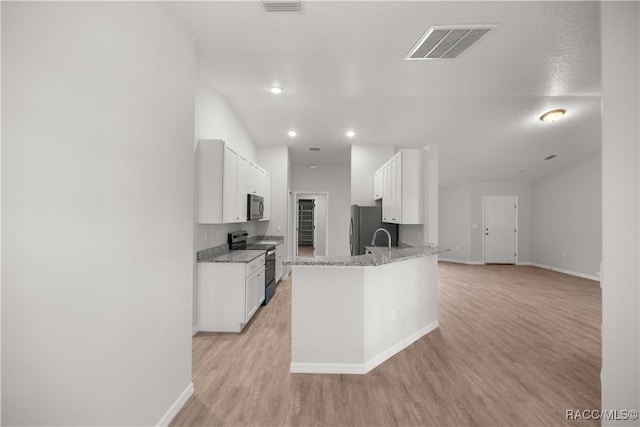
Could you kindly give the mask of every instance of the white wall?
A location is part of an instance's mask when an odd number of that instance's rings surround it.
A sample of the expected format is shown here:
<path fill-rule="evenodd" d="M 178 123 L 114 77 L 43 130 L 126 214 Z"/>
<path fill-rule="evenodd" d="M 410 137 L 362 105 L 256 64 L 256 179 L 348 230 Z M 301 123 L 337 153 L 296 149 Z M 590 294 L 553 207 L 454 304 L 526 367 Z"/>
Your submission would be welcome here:
<path fill-rule="evenodd" d="M 195 143 L 200 139 L 222 139 L 241 152 L 244 157 L 251 161 L 257 161 L 257 147 L 252 137 L 247 130 L 242 121 L 231 104 L 227 99 L 205 84 L 198 82 L 196 85 L 195 100 Z"/>
<path fill-rule="evenodd" d="M 2 219 L 2 159 L 2 137 L 0 137 L 0 223 L 3 224 Z M 0 331 L 2 330 L 2 321 L 1 323 L 2 315 L 2 297 L 1 299 L 2 291 L 2 262 L 0 262 Z M 0 426 L 2 423 L 2 388 L 0 383 Z M 0 259 L 2 259 L 2 227 L 0 224 L 0 255 Z M 2 354 L 2 335 L 0 332 L 0 355 Z M 2 120 L 1 107 L 0 110 L 0 129 L 2 129 Z M 0 4 L 0 22 L 2 19 L 2 7 Z M 2 365 L 0 362 L 0 378 L 2 378 L 2 371 L 1 367 Z M 1 30 L 0 33 L 0 46 L 2 46 L 2 41 Z M 1 67 L 0 68 L 0 81 L 2 76 Z"/>
<path fill-rule="evenodd" d="M 439 246 L 449 249 L 451 251 L 441 255 L 441 258 L 458 260 L 463 261 L 470 261 L 471 251 L 471 185 L 467 183 L 457 185 L 441 187 L 439 194 Z"/>
<path fill-rule="evenodd" d="M 195 95 L 195 121 L 194 160 L 196 171 L 195 179 L 197 195 L 197 144 L 200 139 L 220 139 L 224 140 L 235 148 L 248 159 L 256 162 L 262 166 L 257 160 L 257 150 L 256 145 L 232 106 L 226 99 L 209 87 L 201 83 L 197 83 Z M 247 229 L 250 235 L 257 234 L 263 234 L 270 225 L 266 222 L 258 222 L 254 221 L 242 223 L 213 225 L 209 224 L 197 224 L 197 216 L 193 218 L 195 223 L 194 246 L 195 251 L 227 243 L 227 233 L 239 229 Z M 207 235 L 207 240 L 203 239 L 205 231 Z"/>
<path fill-rule="evenodd" d="M 150 3 L 2 3 L 3 217 L 2 294 L 2 425 L 156 425 L 191 383 L 191 314 L 193 191 L 193 95 L 195 68 L 195 43 L 174 16 L 161 5 Z"/>
<path fill-rule="evenodd" d="M 257 150 L 256 145 L 229 101 L 209 87 L 201 83 L 197 83 L 195 87 L 195 130 L 193 152 L 195 194 L 198 194 L 198 148 L 197 144 L 200 139 L 222 139 L 229 143 L 248 159 L 252 161 L 257 161 Z M 227 240 L 227 233 L 241 229 L 246 229 L 250 235 L 265 234 L 270 223 L 253 221 L 241 223 L 227 224 L 197 224 L 197 197 L 194 201 L 195 210 L 193 233 L 194 246 L 192 250 L 193 256 L 192 264 L 193 278 L 193 326 L 197 326 L 197 266 L 195 252 L 204 249 L 225 244 Z M 275 206 L 272 201 L 271 205 L 272 213 Z"/>
<path fill-rule="evenodd" d="M 274 235 L 285 236 L 287 231 L 286 223 L 287 219 L 287 197 L 289 152 L 287 146 L 262 146 L 258 148 L 258 164 L 271 174 L 270 220 L 267 224 L 265 234 L 270 235 Z"/>
<path fill-rule="evenodd" d="M 398 238 L 400 242 L 406 243 L 415 246 L 422 246 L 424 243 L 424 225 L 420 224 L 400 224 L 398 228 Z"/>
<path fill-rule="evenodd" d="M 477 224 L 480 226 L 476 229 L 469 228 L 471 235 L 471 261 L 483 261 L 483 196 L 500 195 L 511 195 L 518 196 L 518 245 L 517 256 L 518 262 L 531 262 L 531 245 L 530 241 L 531 231 L 531 222 L 530 218 L 531 208 L 531 186 L 530 182 L 514 181 L 508 182 L 471 182 L 471 224 Z"/>
<path fill-rule="evenodd" d="M 639 338 L 639 281 L 639 217 L 640 166 L 639 95 L 640 8 L 638 2 L 601 2 L 602 63 L 602 213 L 603 224 L 602 311 L 603 324 L 602 337 L 602 408 L 607 409 L 640 409 L 639 379 L 640 375 Z M 638 420 L 625 422 L 604 421 L 602 425 L 638 425 Z"/>
<path fill-rule="evenodd" d="M 531 190 L 531 261 L 536 264 L 588 275 L 595 276 L 599 274 L 602 255 L 602 229 L 601 154 L 597 153 L 567 168 L 555 172 L 533 182 Z"/>
<path fill-rule="evenodd" d="M 439 148 L 437 144 L 432 144 L 425 147 L 423 160 L 424 168 L 423 210 L 424 214 L 424 232 L 423 243 L 431 246 L 435 246 L 439 244 Z"/>
<path fill-rule="evenodd" d="M 290 149 L 288 149 L 287 176 L 287 226 L 288 224 L 286 239 L 288 243 L 286 255 L 289 256 L 294 256 L 294 247 L 295 220 L 296 214 L 295 209 L 296 209 L 293 191 L 293 163 Z M 291 265 L 285 265 L 283 274 L 288 275 L 291 271 Z"/>
<path fill-rule="evenodd" d="M 353 144 L 351 147 L 351 204 L 356 204 L 366 206 L 371 206 L 375 205 L 373 195 L 374 190 L 373 185 L 374 180 L 373 175 L 382 165 L 394 155 L 394 145 L 365 145 Z"/>
<path fill-rule="evenodd" d="M 483 263 L 483 196 L 510 195 L 518 196 L 518 262 L 527 262 L 531 261 L 531 222 L 530 217 L 531 207 L 531 185 L 527 182 L 515 181 L 511 182 L 478 182 L 466 183 L 440 188 L 439 203 L 439 246 L 452 250 L 443 254 L 441 258 L 477 263 Z M 477 224 L 477 228 L 472 228 L 472 224 Z"/>
<path fill-rule="evenodd" d="M 350 169 L 349 165 L 332 164 L 320 165 L 319 170 L 310 170 L 307 165 L 293 165 L 293 183 L 295 192 L 328 192 L 329 217 L 329 235 L 328 256 L 346 256 L 350 255 L 349 246 L 350 196 Z"/>

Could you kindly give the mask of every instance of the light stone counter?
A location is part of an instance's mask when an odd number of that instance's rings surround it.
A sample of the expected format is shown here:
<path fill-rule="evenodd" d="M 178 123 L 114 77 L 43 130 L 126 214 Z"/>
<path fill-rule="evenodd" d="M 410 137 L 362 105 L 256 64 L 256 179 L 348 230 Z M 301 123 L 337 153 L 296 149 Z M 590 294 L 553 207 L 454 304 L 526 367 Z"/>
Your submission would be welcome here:
<path fill-rule="evenodd" d="M 232 251 L 228 249 L 227 245 L 222 245 L 220 246 L 202 250 L 197 252 L 197 262 L 219 262 L 242 263 L 249 263 L 265 253 L 265 250 L 234 250 Z"/>
<path fill-rule="evenodd" d="M 439 254 L 451 250 L 437 247 L 425 246 L 419 247 L 410 247 L 402 248 L 397 247 L 390 252 L 385 247 L 380 247 L 374 248 L 376 252 L 372 254 L 353 256 L 295 257 L 289 257 L 284 260 L 285 265 L 324 266 L 356 266 L 360 267 L 367 266 L 376 266 L 422 257 Z"/>

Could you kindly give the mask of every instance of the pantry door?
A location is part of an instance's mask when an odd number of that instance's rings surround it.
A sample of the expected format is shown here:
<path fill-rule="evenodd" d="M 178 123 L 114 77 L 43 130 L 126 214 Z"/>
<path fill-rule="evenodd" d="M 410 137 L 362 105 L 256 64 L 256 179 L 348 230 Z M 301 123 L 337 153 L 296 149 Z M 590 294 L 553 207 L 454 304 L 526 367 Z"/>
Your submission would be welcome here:
<path fill-rule="evenodd" d="M 483 196 L 484 208 L 484 220 L 483 229 L 484 251 L 484 262 L 496 264 L 515 264 L 517 260 L 517 196 Z"/>

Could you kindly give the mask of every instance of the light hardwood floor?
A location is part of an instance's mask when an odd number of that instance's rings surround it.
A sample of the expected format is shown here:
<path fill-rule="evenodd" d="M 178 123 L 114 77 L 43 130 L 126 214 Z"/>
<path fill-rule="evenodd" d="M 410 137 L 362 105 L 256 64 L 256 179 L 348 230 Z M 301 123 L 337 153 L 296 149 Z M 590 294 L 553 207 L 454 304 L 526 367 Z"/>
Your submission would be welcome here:
<path fill-rule="evenodd" d="M 439 281 L 439 329 L 429 334 L 366 375 L 331 375 L 289 374 L 291 280 L 280 281 L 275 298 L 258 312 L 242 334 L 200 333 L 193 338 L 193 378 L 195 394 L 175 418 L 172 425 L 248 425 L 271 426 L 287 425 L 378 426 L 410 425 L 439 426 L 527 426 L 600 425 L 596 422 L 570 422 L 565 420 L 565 409 L 600 409 L 601 325 L 601 291 L 597 282 L 527 266 L 468 266 L 440 262 Z"/>
<path fill-rule="evenodd" d="M 298 256 L 305 257 L 313 257 L 314 255 L 314 247 L 312 246 L 307 246 L 299 245 L 298 248 Z"/>

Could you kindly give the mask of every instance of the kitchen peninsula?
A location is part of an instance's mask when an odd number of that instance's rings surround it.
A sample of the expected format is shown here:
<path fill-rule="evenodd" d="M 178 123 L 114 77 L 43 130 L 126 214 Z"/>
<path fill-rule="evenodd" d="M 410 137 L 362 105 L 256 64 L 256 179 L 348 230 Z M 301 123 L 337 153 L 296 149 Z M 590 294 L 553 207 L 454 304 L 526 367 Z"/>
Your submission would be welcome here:
<path fill-rule="evenodd" d="M 292 269 L 292 343 L 290 372 L 295 373 L 317 373 L 364 374 L 438 327 L 437 302 L 437 254 L 445 251 L 436 247 L 423 246 L 379 251 L 368 255 L 333 257 L 292 257 L 284 260 Z"/>

